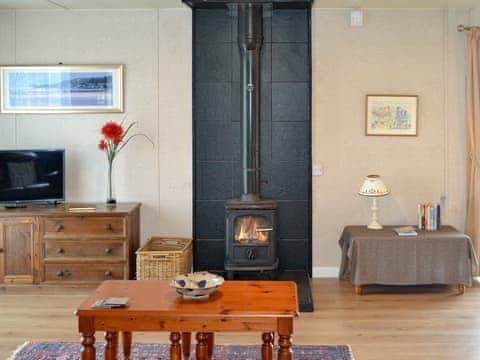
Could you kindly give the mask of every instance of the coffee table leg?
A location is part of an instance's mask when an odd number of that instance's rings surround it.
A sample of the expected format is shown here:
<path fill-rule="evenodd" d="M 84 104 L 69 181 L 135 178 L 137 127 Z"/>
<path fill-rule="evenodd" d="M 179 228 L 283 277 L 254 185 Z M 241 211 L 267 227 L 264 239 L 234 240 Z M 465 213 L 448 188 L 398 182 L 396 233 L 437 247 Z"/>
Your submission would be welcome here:
<path fill-rule="evenodd" d="M 292 360 L 293 355 L 292 346 L 292 337 L 289 335 L 280 335 L 279 339 L 279 343 L 278 360 Z"/>
<path fill-rule="evenodd" d="M 104 360 L 115 360 L 114 353 L 114 338 L 115 336 L 113 332 L 106 332 L 105 335 L 104 355 Z"/>
<path fill-rule="evenodd" d="M 278 354 L 278 360 L 292 360 L 293 358 L 292 344 L 293 324 L 293 319 L 289 318 L 279 318 L 278 321 L 278 328 L 279 338 L 278 343 L 279 347 Z"/>
<path fill-rule="evenodd" d="M 95 360 L 96 356 L 96 350 L 94 346 L 95 342 L 95 339 L 94 332 L 83 332 L 82 335 L 82 343 L 81 360 Z"/>
<path fill-rule="evenodd" d="M 81 341 L 82 348 L 81 353 L 81 360 L 95 360 L 96 355 L 96 351 L 94 346 L 95 342 L 95 336 L 94 319 L 90 317 L 85 317 L 79 316 L 78 321 L 78 329 L 82 336 Z"/>
<path fill-rule="evenodd" d="M 263 340 L 262 349 L 262 360 L 272 360 L 273 358 L 273 338 L 272 333 L 268 332 L 270 333 L 263 333 L 262 336 L 262 342 Z"/>
<path fill-rule="evenodd" d="M 197 345 L 196 346 L 196 360 L 208 360 L 208 342 L 207 344 L 208 335 L 205 333 L 200 332 L 196 334 Z"/>
<path fill-rule="evenodd" d="M 212 358 L 214 347 L 214 333 L 207 333 L 207 343 L 208 351 L 207 349 L 208 358 L 209 360 Z"/>
<path fill-rule="evenodd" d="M 113 347 L 112 352 L 113 359 L 115 360 L 117 359 L 118 349 L 118 332 L 113 332 L 112 347 Z"/>
<path fill-rule="evenodd" d="M 170 335 L 171 346 L 170 347 L 170 360 L 181 360 L 181 347 L 180 342 L 181 336 L 179 332 L 171 332 Z"/>
<path fill-rule="evenodd" d="M 131 354 L 132 332 L 122 332 L 122 340 L 124 359 L 126 360 L 130 360 Z"/>
<path fill-rule="evenodd" d="M 188 360 L 190 359 L 191 347 L 191 333 L 189 332 L 185 332 L 183 333 L 182 334 L 182 338 L 181 343 L 182 341 L 182 348 L 183 356 L 184 360 Z"/>

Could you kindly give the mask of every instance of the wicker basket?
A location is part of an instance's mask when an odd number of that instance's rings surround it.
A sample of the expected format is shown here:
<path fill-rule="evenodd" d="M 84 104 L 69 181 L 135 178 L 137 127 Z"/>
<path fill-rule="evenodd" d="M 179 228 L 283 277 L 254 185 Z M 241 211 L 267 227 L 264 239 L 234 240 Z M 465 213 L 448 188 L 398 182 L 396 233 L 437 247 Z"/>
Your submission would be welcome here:
<path fill-rule="evenodd" d="M 153 237 L 141 248 L 136 252 L 137 262 L 137 280 L 168 280 L 180 274 L 185 274 L 191 272 L 192 262 L 192 239 L 187 238 L 165 237 Z"/>

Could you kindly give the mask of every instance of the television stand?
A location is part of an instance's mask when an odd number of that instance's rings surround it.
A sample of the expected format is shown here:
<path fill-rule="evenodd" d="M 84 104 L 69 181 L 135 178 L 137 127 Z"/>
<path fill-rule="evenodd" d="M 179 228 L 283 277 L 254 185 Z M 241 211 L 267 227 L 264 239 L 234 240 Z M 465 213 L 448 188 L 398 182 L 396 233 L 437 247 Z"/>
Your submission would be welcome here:
<path fill-rule="evenodd" d="M 12 202 L 6 206 L 29 205 L 25 208 L 12 210 L 0 209 L 0 289 L 6 284 L 35 284 L 96 285 L 105 280 L 127 280 L 133 278 L 135 271 L 135 251 L 140 247 L 140 203 L 118 203 L 116 208 L 110 208 L 104 203 L 87 204 L 95 207 L 95 211 L 87 212 L 69 212 L 69 204 L 58 206 L 39 204 L 25 204 Z"/>

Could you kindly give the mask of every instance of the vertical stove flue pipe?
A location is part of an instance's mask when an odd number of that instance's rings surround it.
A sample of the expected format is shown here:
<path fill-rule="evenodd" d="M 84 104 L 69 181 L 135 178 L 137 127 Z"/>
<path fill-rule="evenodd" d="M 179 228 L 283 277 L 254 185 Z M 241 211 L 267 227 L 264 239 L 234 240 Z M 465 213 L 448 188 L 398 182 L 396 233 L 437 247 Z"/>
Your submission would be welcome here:
<path fill-rule="evenodd" d="M 241 60 L 241 128 L 242 160 L 242 191 L 241 200 L 246 201 L 257 201 L 260 197 L 260 52 L 263 40 L 262 25 L 263 10 L 262 5 L 257 5 L 246 3 L 238 5 L 238 43 L 240 48 Z"/>

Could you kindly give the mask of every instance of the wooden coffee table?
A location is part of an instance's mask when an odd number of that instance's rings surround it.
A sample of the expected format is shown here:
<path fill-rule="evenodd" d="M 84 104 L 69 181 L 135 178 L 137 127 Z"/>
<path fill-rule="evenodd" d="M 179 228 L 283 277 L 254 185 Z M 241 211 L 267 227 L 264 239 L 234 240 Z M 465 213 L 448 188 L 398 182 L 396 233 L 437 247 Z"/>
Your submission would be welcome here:
<path fill-rule="evenodd" d="M 106 281 L 87 299 L 81 304 L 76 313 L 78 317 L 79 331 L 82 335 L 81 360 L 94 360 L 96 355 L 95 345 L 95 331 L 105 331 L 105 359 L 110 360 L 116 359 L 119 332 L 121 332 L 125 359 L 130 359 L 132 332 L 139 331 L 170 331 L 170 359 L 181 360 L 183 347 L 183 355 L 187 360 L 190 354 L 190 332 L 196 332 L 196 352 L 197 360 L 206 360 L 211 358 L 214 348 L 214 332 L 257 332 L 262 334 L 262 360 L 271 360 L 273 356 L 273 345 L 275 332 L 279 337 L 278 360 L 292 360 L 292 348 L 293 321 L 298 314 L 296 283 L 284 281 L 226 281 L 219 290 L 206 300 L 185 300 L 170 287 L 167 281 L 156 280 L 134 281 Z M 130 299 L 128 307 L 123 309 L 92 309 L 91 306 L 96 300 L 108 297 L 126 297 Z"/>

